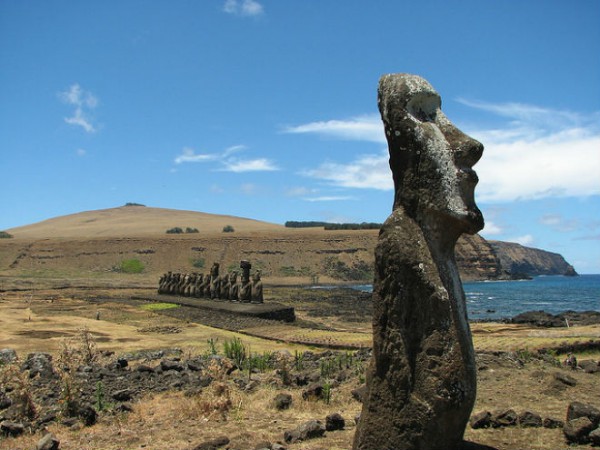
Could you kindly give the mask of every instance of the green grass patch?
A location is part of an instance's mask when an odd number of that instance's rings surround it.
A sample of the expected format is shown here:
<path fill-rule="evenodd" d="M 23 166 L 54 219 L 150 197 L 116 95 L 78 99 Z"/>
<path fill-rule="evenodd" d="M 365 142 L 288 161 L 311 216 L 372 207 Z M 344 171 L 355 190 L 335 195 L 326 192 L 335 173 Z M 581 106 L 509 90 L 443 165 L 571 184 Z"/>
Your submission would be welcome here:
<path fill-rule="evenodd" d="M 145 267 L 141 261 L 137 259 L 128 259 L 122 261 L 119 266 L 118 271 L 122 273 L 137 274 L 142 273 Z"/>
<path fill-rule="evenodd" d="M 157 303 L 153 303 L 142 305 L 141 304 L 140 308 L 147 311 L 158 311 L 177 308 L 181 306 L 180 305 L 171 303 L 164 303 L 161 302 Z"/>

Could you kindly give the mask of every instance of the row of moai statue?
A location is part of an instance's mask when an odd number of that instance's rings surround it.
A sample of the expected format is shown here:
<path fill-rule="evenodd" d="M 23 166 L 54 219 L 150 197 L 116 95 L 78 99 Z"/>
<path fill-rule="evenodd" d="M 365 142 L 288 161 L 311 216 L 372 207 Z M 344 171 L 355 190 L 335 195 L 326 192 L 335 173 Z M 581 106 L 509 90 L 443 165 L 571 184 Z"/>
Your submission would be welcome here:
<path fill-rule="evenodd" d="M 162 275 L 159 282 L 158 294 L 175 295 L 188 297 L 218 299 L 240 302 L 263 303 L 263 287 L 259 270 L 251 278 L 250 274 L 251 264 L 245 260 L 241 260 L 240 265 L 242 272 L 239 282 L 238 278 L 239 274 L 236 270 L 219 276 L 219 264 L 214 262 L 209 274 L 196 273 L 186 274 L 169 272 Z"/>

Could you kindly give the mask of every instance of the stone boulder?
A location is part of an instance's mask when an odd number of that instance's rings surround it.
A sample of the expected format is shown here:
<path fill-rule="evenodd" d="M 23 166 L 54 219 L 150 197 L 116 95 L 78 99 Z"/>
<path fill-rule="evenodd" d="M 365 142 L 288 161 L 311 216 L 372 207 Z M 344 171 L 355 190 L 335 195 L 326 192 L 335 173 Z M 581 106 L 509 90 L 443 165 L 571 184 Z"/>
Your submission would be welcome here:
<path fill-rule="evenodd" d="M 499 410 L 492 413 L 491 419 L 491 424 L 493 428 L 508 427 L 517 425 L 518 417 L 517 413 L 512 409 L 507 409 L 505 410 Z"/>
<path fill-rule="evenodd" d="M 279 410 L 284 410 L 289 409 L 292 403 L 292 396 L 288 393 L 280 393 L 278 394 L 277 394 L 273 401 L 274 403 L 275 408 Z"/>
<path fill-rule="evenodd" d="M 211 440 L 203 442 L 194 447 L 193 446 L 193 450 L 217 450 L 226 446 L 230 443 L 229 438 L 225 436 L 221 436 Z"/>
<path fill-rule="evenodd" d="M 15 350 L 10 348 L 6 348 L 4 349 L 0 349 L 0 365 L 4 365 L 9 364 L 17 360 L 17 354 Z"/>
<path fill-rule="evenodd" d="M 60 446 L 60 441 L 51 433 L 47 433 L 37 442 L 36 446 L 36 450 L 59 450 Z"/>
<path fill-rule="evenodd" d="M 482 411 L 473 415 L 470 420 L 470 424 L 473 429 L 489 428 L 492 424 L 491 423 L 492 414 L 488 411 Z"/>
<path fill-rule="evenodd" d="M 566 422 L 563 428 L 563 432 L 567 442 L 571 443 L 580 444 L 584 444 L 589 442 L 589 435 L 592 430 L 594 430 L 594 426 L 592 422 L 586 417 L 580 417 L 575 419 L 569 420 Z"/>
<path fill-rule="evenodd" d="M 25 429 L 24 425 L 22 423 L 5 420 L 5 421 L 0 422 L 0 433 L 5 436 L 16 437 L 24 433 Z"/>
<path fill-rule="evenodd" d="M 326 421 L 325 425 L 326 431 L 332 431 L 343 430 L 345 427 L 345 419 L 338 413 L 332 413 L 326 417 Z"/>
<path fill-rule="evenodd" d="M 43 379 L 55 378 L 59 376 L 55 373 L 52 362 L 52 355 L 47 353 L 37 352 L 35 353 L 30 353 L 21 367 L 21 370 L 28 370 L 30 379 L 38 376 Z"/>
<path fill-rule="evenodd" d="M 322 437 L 325 433 L 326 430 L 324 425 L 318 420 L 311 420 L 299 426 L 295 429 L 286 431 L 284 433 L 284 441 L 287 443 L 293 443 L 300 442 L 316 438 Z"/>
<path fill-rule="evenodd" d="M 566 420 L 568 421 L 573 420 L 582 417 L 587 417 L 591 422 L 596 429 L 600 423 L 600 410 L 597 408 L 589 404 L 585 404 L 581 402 L 573 402 L 568 405 Z"/>
<path fill-rule="evenodd" d="M 530 411 L 524 411 L 518 415 L 517 422 L 519 426 L 524 427 L 542 427 L 543 423 L 542 417 L 537 413 Z"/>

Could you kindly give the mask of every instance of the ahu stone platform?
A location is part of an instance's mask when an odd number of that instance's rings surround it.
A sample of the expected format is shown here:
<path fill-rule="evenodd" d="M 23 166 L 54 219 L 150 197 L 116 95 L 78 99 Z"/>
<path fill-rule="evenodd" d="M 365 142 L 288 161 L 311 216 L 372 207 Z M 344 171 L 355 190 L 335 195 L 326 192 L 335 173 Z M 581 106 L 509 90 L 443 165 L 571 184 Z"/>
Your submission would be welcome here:
<path fill-rule="evenodd" d="M 243 303 L 220 300 L 214 300 L 168 295 L 154 294 L 156 295 L 148 295 L 132 297 L 133 299 L 157 302 L 171 303 L 191 307 L 236 315 L 286 322 L 295 322 L 295 308 L 276 303 Z"/>

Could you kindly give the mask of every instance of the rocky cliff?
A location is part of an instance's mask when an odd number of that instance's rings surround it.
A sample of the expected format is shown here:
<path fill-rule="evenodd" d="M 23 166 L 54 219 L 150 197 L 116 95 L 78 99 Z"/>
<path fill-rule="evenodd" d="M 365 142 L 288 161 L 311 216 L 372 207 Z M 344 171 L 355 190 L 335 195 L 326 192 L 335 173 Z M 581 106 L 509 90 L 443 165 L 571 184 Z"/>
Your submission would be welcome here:
<path fill-rule="evenodd" d="M 562 255 L 535 248 L 526 247 L 516 243 L 505 242 L 501 241 L 488 241 L 489 246 L 492 248 L 498 259 L 503 272 L 513 276 L 524 275 L 532 276 L 545 275 L 562 275 L 573 276 L 577 275 L 574 267 L 567 262 Z"/>

